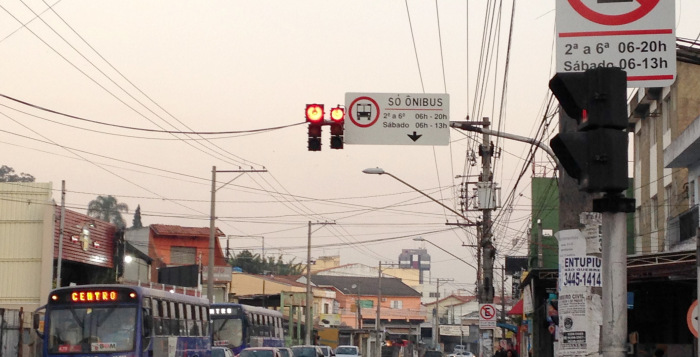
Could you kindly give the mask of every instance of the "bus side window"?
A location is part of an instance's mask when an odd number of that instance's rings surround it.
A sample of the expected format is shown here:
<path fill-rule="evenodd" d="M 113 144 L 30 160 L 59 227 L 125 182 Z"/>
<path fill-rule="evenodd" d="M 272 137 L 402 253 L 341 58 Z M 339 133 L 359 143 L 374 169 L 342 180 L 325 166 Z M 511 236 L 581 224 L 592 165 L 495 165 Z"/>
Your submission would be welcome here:
<path fill-rule="evenodd" d="M 163 335 L 163 323 L 162 325 L 163 312 L 162 301 L 157 298 L 153 298 L 152 311 L 153 315 L 154 335 Z"/>
<path fill-rule="evenodd" d="M 190 336 L 200 336 L 200 330 L 199 326 L 200 322 L 200 311 L 199 306 L 193 305 L 189 305 L 188 308 L 189 319 L 190 327 L 189 325 L 190 330 L 189 332 Z"/>
<path fill-rule="evenodd" d="M 186 322 L 186 317 L 184 309 L 184 304 L 182 303 L 178 303 L 177 302 L 176 307 L 178 309 L 177 313 L 178 333 L 180 335 L 185 336 L 187 335 Z"/>
<path fill-rule="evenodd" d="M 203 336 L 209 335 L 210 325 L 210 320 L 209 311 L 207 306 L 200 306 L 201 312 L 201 321 L 200 319 L 201 327 L 201 332 Z"/>
<path fill-rule="evenodd" d="M 142 346 L 144 351 L 148 349 L 153 333 L 152 300 L 149 296 L 143 299 L 142 320 L 143 320 L 142 327 Z"/>
<path fill-rule="evenodd" d="M 178 316 L 177 317 L 176 303 L 171 301 L 170 301 L 166 304 L 168 304 L 169 320 L 169 335 L 173 335 L 175 336 L 179 335 Z"/>
<path fill-rule="evenodd" d="M 163 300 L 161 302 L 162 311 L 163 313 L 161 321 L 162 323 L 162 335 L 170 335 L 170 320 L 172 312 L 169 307 L 169 303 L 167 301 Z"/>

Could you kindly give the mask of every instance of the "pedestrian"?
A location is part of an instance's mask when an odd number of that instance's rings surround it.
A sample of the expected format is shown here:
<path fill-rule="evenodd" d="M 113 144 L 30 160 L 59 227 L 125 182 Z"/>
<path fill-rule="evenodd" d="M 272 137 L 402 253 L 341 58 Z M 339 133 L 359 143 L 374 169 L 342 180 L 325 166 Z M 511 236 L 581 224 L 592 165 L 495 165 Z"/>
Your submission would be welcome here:
<path fill-rule="evenodd" d="M 504 349 L 499 345 L 497 346 L 496 347 L 496 351 L 493 356 L 494 357 L 506 357 L 506 353 Z"/>
<path fill-rule="evenodd" d="M 517 354 L 515 350 L 513 349 L 508 349 L 506 353 L 506 357 L 517 357 Z"/>

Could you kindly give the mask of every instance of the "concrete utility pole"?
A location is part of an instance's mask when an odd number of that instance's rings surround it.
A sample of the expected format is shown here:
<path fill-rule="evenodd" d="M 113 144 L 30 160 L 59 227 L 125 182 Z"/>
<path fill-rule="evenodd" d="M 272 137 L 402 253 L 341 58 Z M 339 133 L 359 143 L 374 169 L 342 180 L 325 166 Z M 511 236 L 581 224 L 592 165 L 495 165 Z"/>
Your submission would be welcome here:
<path fill-rule="evenodd" d="M 375 321 L 376 337 L 376 346 L 375 357 L 381 357 L 382 343 L 383 338 L 379 337 L 383 335 L 383 331 L 380 330 L 381 310 L 381 292 L 382 270 L 382 263 L 383 262 L 379 261 L 378 268 L 378 283 L 377 302 L 376 317 Z"/>
<path fill-rule="evenodd" d="M 312 308 L 311 272 L 311 243 L 312 225 L 335 225 L 335 222 L 323 222 L 313 223 L 309 220 L 308 225 L 307 257 L 306 276 L 306 297 L 305 320 L 305 344 L 311 344 L 311 333 L 313 329 Z"/>
<path fill-rule="evenodd" d="M 444 279 L 436 278 L 436 300 L 435 307 L 434 320 L 432 332 L 433 344 L 433 349 L 437 351 L 440 350 L 439 337 L 439 326 L 440 322 L 439 317 L 440 284 L 440 282 L 450 282 L 455 280 L 453 279 Z"/>
<path fill-rule="evenodd" d="M 538 268 L 542 268 L 544 267 L 543 260 L 543 227 L 541 219 L 537 219 L 537 266 Z"/>
<path fill-rule="evenodd" d="M 257 170 L 253 169 L 247 170 L 223 170 L 217 171 L 216 166 L 212 166 L 212 179 L 210 209 L 210 233 L 209 237 L 208 260 L 207 285 L 207 297 L 210 303 L 213 303 L 213 285 L 214 275 L 213 277 L 215 253 L 214 255 L 215 246 L 216 232 L 215 222 L 216 218 L 215 214 L 216 192 L 230 183 L 245 173 L 262 172 L 267 172 L 267 169 Z M 225 173 L 238 173 L 240 174 L 220 187 L 216 188 L 216 172 Z"/>
<path fill-rule="evenodd" d="M 482 227 L 480 241 L 482 260 L 483 279 L 480 285 L 479 298 L 479 303 L 493 303 L 494 295 L 493 281 L 494 275 L 493 271 L 494 259 L 496 251 L 492 241 L 492 227 L 491 212 L 493 208 L 491 203 L 493 198 L 488 195 L 485 202 L 480 202 L 480 208 L 482 212 Z M 479 179 L 481 185 L 490 188 L 487 192 L 493 193 L 492 187 L 491 156 L 492 158 L 494 148 L 490 140 L 490 133 L 487 131 L 482 133 L 482 145 L 480 146 L 479 153 L 482 158 L 482 172 Z M 493 343 L 482 343 L 481 346 L 482 355 L 490 357 L 493 353 Z M 480 330 L 480 338 L 486 337 L 493 340 L 492 330 Z M 483 119 L 483 128 L 487 130 L 490 124 L 488 116 Z"/>
<path fill-rule="evenodd" d="M 504 325 L 505 323 L 506 317 L 506 313 L 505 308 L 506 310 L 505 293 L 505 282 L 506 278 L 505 271 L 505 266 L 501 266 L 501 275 L 502 273 L 501 280 L 502 285 L 501 288 L 501 321 Z M 502 336 L 506 336 L 505 328 L 503 326 L 502 329 Z"/>
<path fill-rule="evenodd" d="M 59 231 L 58 254 L 57 261 L 56 288 L 61 288 L 62 262 L 62 250 L 64 237 L 65 219 L 65 196 L 66 192 L 65 185 L 65 180 L 62 180 L 61 201 L 60 226 Z"/>

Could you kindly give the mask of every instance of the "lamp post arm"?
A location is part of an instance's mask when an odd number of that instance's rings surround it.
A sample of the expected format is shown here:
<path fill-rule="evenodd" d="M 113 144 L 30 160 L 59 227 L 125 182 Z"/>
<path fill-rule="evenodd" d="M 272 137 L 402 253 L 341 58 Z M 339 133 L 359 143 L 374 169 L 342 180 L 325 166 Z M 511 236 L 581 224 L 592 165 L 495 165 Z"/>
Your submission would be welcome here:
<path fill-rule="evenodd" d="M 464 220 L 469 223 L 475 223 L 463 215 L 446 205 L 427 194 L 417 188 L 406 182 L 394 175 L 388 172 L 384 172 L 381 174 L 385 174 L 393 178 L 407 186 L 438 204 L 456 215 Z"/>
<path fill-rule="evenodd" d="M 560 165 L 559 161 L 552 149 L 547 145 L 538 140 L 535 139 L 517 135 L 484 128 L 478 127 L 467 121 L 459 121 L 455 122 L 450 122 L 450 127 L 478 133 L 486 134 L 531 144 L 540 148 L 546 152 L 553 160 L 558 168 Z"/>

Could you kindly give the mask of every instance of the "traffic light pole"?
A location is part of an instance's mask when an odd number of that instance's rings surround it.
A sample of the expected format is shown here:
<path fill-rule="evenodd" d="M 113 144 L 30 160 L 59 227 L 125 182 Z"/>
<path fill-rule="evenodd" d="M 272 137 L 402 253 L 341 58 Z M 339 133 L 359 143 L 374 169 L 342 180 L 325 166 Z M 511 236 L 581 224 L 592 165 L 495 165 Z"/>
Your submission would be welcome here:
<path fill-rule="evenodd" d="M 601 351 L 603 357 L 624 357 L 627 352 L 626 344 L 627 338 L 627 264 L 626 253 L 627 219 L 626 214 L 634 211 L 635 199 L 625 198 L 620 194 L 607 194 L 602 198 L 593 200 L 593 211 L 602 213 L 602 265 L 601 269 L 602 277 L 602 294 L 603 322 L 601 330 Z"/>

